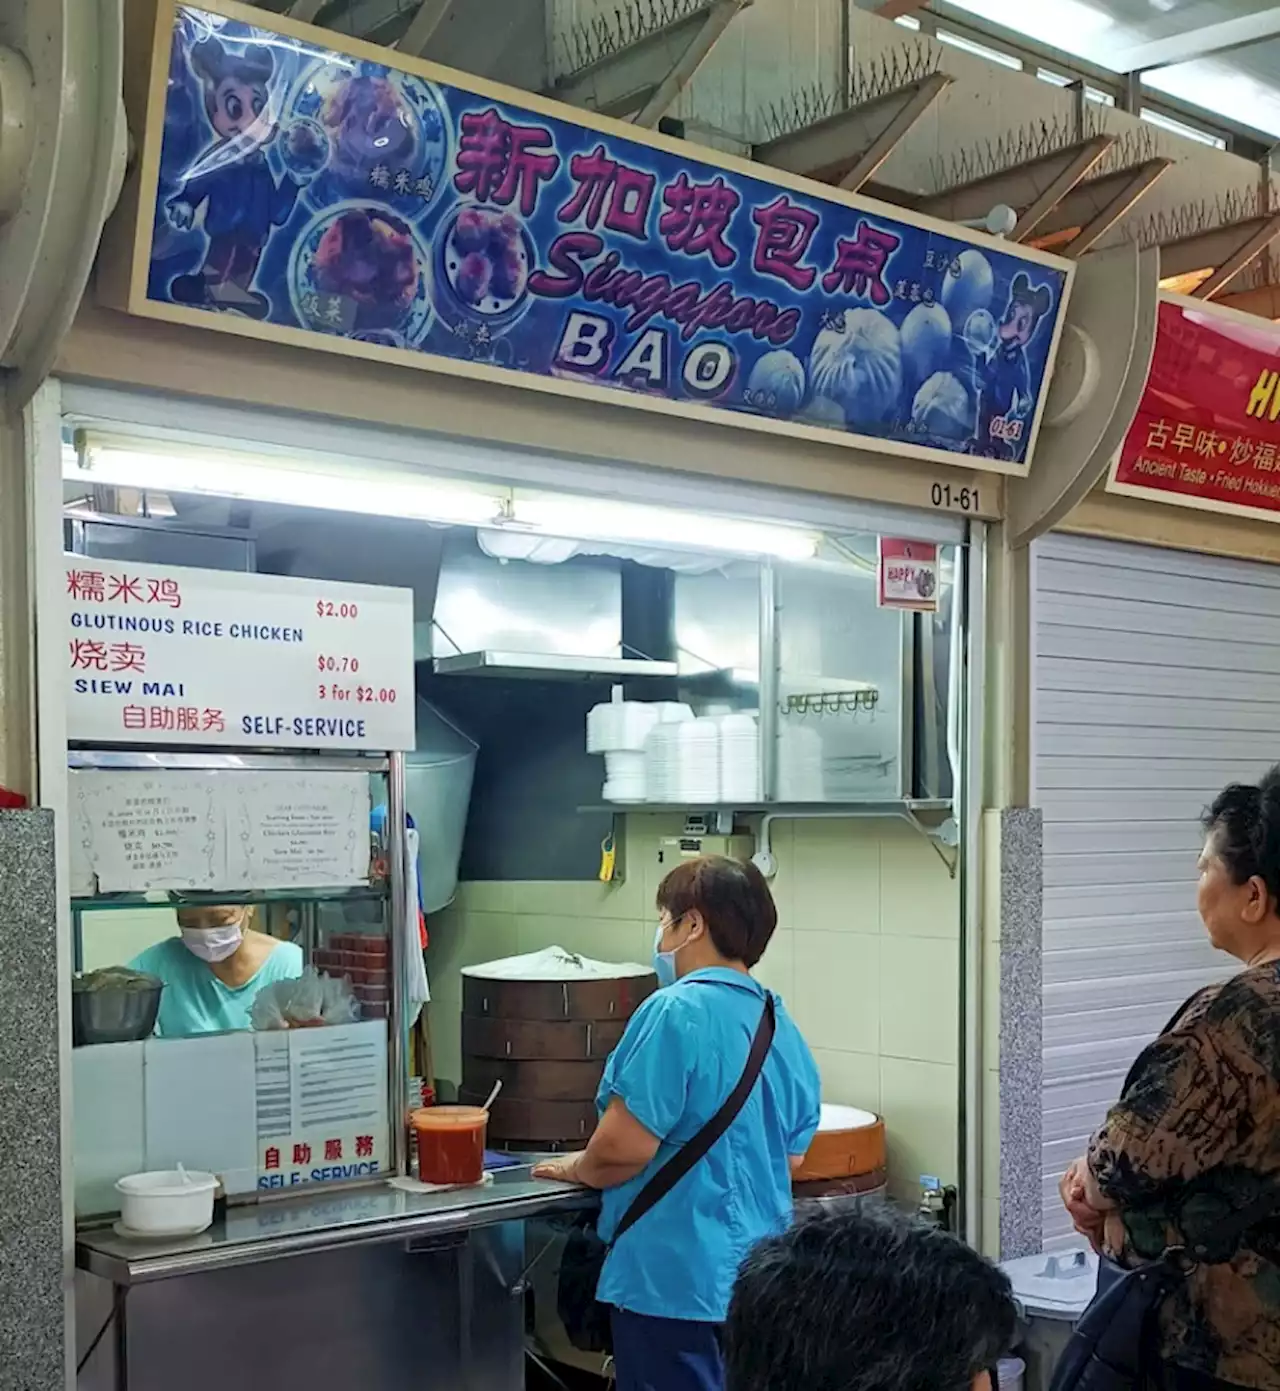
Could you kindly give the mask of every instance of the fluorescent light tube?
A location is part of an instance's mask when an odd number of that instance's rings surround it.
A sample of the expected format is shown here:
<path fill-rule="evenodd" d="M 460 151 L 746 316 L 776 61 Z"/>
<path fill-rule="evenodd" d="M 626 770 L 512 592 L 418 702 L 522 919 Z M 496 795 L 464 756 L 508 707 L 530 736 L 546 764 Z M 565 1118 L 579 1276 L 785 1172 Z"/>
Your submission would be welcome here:
<path fill-rule="evenodd" d="M 515 525 L 534 528 L 549 535 L 586 540 L 604 540 L 751 556 L 760 555 L 795 561 L 812 560 L 818 549 L 818 535 L 801 528 L 722 517 L 713 514 L 574 497 L 516 495 L 510 512 Z"/>
<path fill-rule="evenodd" d="M 480 525 L 497 521 L 507 509 L 504 491 L 485 493 L 410 474 L 373 470 L 342 472 L 269 455 L 251 456 L 200 449 L 153 450 L 139 445 L 119 445 L 91 440 L 83 441 L 77 461 L 64 463 L 64 478 L 78 482 L 358 513 L 399 517 L 441 523 Z"/>

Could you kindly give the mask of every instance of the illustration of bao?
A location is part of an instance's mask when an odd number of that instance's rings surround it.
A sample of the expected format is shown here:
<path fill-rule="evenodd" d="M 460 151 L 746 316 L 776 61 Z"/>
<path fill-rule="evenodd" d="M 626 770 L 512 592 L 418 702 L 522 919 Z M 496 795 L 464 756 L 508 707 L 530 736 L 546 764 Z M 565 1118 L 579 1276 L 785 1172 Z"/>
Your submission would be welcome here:
<path fill-rule="evenodd" d="M 1034 407 L 1026 349 L 1053 303 L 1053 292 L 1047 285 L 1032 286 L 1027 274 L 1021 271 L 1014 277 L 1003 319 L 985 344 L 975 347 L 975 372 L 979 394 L 976 435 L 973 452 L 982 457 L 1009 459 L 1019 458 Z"/>
<path fill-rule="evenodd" d="M 273 228 L 284 225 L 294 209 L 302 184 L 288 173 L 278 183 L 264 152 L 279 131 L 268 92 L 276 63 L 271 48 L 253 43 L 238 51 L 226 49 L 217 37 L 208 37 L 191 47 L 188 62 L 201 90 L 205 114 L 216 139 L 183 174 L 181 186 L 165 205 L 170 223 L 183 232 L 194 227 L 202 212 L 207 243 L 201 264 L 194 272 L 177 276 L 169 286 L 170 298 L 179 303 L 240 312 L 261 320 L 271 312 L 270 300 L 252 287 L 262 253 Z"/>

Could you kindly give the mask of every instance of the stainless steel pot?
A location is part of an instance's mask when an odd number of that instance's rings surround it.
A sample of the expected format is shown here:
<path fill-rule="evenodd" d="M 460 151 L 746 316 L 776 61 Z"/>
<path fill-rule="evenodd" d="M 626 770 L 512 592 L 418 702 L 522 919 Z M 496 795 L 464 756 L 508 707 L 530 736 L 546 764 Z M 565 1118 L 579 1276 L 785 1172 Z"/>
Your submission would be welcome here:
<path fill-rule="evenodd" d="M 79 1046 L 136 1041 L 150 1036 L 154 1030 L 164 984 L 158 977 L 140 975 L 135 982 L 125 985 L 104 985 L 91 989 L 84 986 L 82 977 L 72 981 L 72 1011 L 73 1045 Z"/>

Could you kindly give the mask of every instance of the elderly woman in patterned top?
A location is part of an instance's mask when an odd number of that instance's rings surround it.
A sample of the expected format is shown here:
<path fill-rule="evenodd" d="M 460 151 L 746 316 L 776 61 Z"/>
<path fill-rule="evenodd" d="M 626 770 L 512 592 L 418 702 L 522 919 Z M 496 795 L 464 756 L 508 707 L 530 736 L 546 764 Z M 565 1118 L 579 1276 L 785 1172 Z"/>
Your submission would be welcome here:
<path fill-rule="evenodd" d="M 1135 1062 L 1118 1102 L 1092 1140 L 1086 1157 L 1074 1162 L 1062 1180 L 1061 1194 L 1078 1230 L 1101 1251 L 1127 1266 L 1158 1258 L 1169 1245 L 1207 1243 L 1212 1254 L 1178 1285 L 1161 1310 L 1153 1355 L 1159 1387 L 1196 1391 L 1228 1386 L 1280 1391 L 1280 771 L 1277 766 L 1257 786 L 1229 785 L 1204 817 L 1205 841 L 1199 864 L 1198 907 L 1211 942 L 1245 964 L 1240 974 L 1197 993 Z M 1225 1217 L 1274 1193 L 1277 1216 L 1254 1225 L 1233 1249 L 1215 1249 L 1214 1232 Z"/>

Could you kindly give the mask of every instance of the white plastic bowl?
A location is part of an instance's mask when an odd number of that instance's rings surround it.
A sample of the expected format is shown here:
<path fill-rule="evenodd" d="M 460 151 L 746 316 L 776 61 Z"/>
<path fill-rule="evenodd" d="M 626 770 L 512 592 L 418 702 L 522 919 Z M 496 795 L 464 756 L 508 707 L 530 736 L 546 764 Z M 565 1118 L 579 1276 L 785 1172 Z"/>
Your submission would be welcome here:
<path fill-rule="evenodd" d="M 215 1175 L 206 1172 L 170 1170 L 139 1173 L 122 1178 L 114 1185 L 121 1198 L 121 1224 L 130 1231 L 157 1235 L 192 1234 L 203 1231 L 212 1224 L 214 1197 L 219 1181 Z"/>

